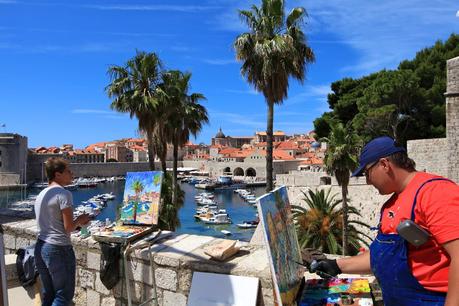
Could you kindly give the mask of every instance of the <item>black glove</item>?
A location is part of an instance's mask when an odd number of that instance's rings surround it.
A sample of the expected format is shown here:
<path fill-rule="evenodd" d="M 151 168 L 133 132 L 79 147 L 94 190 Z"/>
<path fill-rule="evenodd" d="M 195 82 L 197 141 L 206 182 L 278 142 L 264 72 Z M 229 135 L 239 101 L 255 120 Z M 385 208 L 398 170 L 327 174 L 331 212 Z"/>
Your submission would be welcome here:
<path fill-rule="evenodd" d="M 321 277 L 324 278 L 329 278 L 336 277 L 337 275 L 342 273 L 342 272 L 338 265 L 336 260 L 323 259 L 318 261 L 314 260 L 311 264 L 310 267 L 310 271 L 311 273 L 315 273 Z"/>

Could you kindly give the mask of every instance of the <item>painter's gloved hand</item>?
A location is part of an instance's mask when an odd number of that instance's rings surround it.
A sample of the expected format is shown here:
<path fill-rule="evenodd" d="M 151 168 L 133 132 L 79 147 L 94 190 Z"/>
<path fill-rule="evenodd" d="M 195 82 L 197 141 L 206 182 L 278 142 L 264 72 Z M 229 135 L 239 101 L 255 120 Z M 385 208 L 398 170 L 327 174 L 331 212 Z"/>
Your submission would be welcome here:
<path fill-rule="evenodd" d="M 337 275 L 343 273 L 337 264 L 337 263 L 335 259 L 332 260 L 328 259 L 323 259 L 319 260 L 313 260 L 310 266 L 310 271 L 311 273 L 315 273 L 321 277 L 324 278 L 332 278 L 337 276 Z"/>

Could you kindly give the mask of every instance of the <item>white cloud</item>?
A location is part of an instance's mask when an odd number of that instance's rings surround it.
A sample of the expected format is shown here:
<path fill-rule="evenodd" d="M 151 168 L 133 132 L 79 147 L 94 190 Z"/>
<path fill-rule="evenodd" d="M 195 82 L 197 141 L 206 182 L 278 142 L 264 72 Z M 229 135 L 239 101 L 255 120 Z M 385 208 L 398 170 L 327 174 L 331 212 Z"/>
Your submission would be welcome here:
<path fill-rule="evenodd" d="M 233 64 L 237 63 L 237 61 L 233 59 L 203 59 L 202 61 L 208 64 L 213 65 L 224 65 Z"/>
<path fill-rule="evenodd" d="M 443 39 L 453 32 L 459 29 L 454 13 L 457 9 L 457 2 L 446 0 L 435 0 L 427 1 L 407 0 L 403 1 L 393 0 L 380 1 L 348 0 L 345 4 L 340 0 L 319 1 L 303 0 L 299 3 L 306 8 L 309 13 L 313 32 L 327 33 L 338 41 L 343 41 L 359 53 L 358 63 L 351 63 L 346 67 L 341 72 L 352 72 L 358 75 L 366 74 L 384 68 L 392 69 L 396 67 L 401 60 L 414 57 L 416 51 L 431 45 L 438 39 Z"/>
<path fill-rule="evenodd" d="M 257 95 L 261 95 L 262 94 L 258 92 L 253 89 L 244 90 L 240 90 L 226 89 L 225 92 L 239 94 Z"/>
<path fill-rule="evenodd" d="M 225 112 L 217 112 L 209 111 L 211 116 L 212 121 L 222 122 L 226 122 L 232 125 L 244 126 L 254 128 L 262 128 L 266 126 L 266 121 L 259 121 L 255 120 L 255 118 L 264 116 L 266 114 L 259 114 L 247 116 L 242 115 L 237 113 Z"/>
<path fill-rule="evenodd" d="M 317 101 L 326 100 L 329 93 L 331 93 L 330 85 L 307 85 L 302 93 L 300 93 L 286 100 L 285 105 L 289 106 L 310 101 Z"/>
<path fill-rule="evenodd" d="M 459 9 L 456 13 L 456 17 L 459 17 Z"/>
<path fill-rule="evenodd" d="M 127 5 L 85 5 L 84 7 L 93 9 L 104 10 L 115 10 L 138 11 L 164 11 L 185 12 L 190 12 L 188 13 L 203 11 L 213 10 L 218 9 L 218 7 L 212 6 L 183 5 L 142 5 L 131 4 Z"/>

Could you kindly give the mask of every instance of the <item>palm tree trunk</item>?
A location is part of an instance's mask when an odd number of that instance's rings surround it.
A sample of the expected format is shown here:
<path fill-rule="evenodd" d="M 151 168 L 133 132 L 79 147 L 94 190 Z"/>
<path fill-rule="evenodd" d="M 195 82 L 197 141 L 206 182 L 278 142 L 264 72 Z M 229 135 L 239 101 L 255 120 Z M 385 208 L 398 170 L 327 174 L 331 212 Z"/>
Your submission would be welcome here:
<path fill-rule="evenodd" d="M 155 153 L 153 139 L 153 134 L 151 130 L 148 130 L 147 133 L 147 137 L 148 153 L 150 170 L 153 171 L 155 171 L 155 166 L 154 161 L 155 157 Z"/>
<path fill-rule="evenodd" d="M 172 198 L 174 206 L 175 205 L 177 205 L 178 191 L 177 177 L 178 157 L 178 142 L 176 137 L 174 137 L 173 142 L 173 175 L 172 179 L 173 189 L 173 194 Z"/>
<path fill-rule="evenodd" d="M 348 188 L 348 184 L 342 184 L 342 194 L 343 222 L 343 230 L 342 232 L 343 236 L 343 240 L 342 238 L 343 244 L 342 249 L 343 255 L 347 255 L 348 251 L 347 249 L 348 247 L 348 205 L 347 200 Z"/>
<path fill-rule="evenodd" d="M 274 108 L 274 103 L 270 101 L 267 101 L 268 105 L 267 128 L 266 132 L 267 136 L 267 140 L 266 161 L 266 180 L 267 184 L 266 191 L 269 192 L 273 190 L 273 130 Z"/>
<path fill-rule="evenodd" d="M 162 170 L 164 174 L 165 175 L 167 171 L 167 164 L 166 160 L 167 154 L 167 149 L 165 152 L 166 154 L 163 154 L 162 159 L 161 157 L 161 162 Z"/>

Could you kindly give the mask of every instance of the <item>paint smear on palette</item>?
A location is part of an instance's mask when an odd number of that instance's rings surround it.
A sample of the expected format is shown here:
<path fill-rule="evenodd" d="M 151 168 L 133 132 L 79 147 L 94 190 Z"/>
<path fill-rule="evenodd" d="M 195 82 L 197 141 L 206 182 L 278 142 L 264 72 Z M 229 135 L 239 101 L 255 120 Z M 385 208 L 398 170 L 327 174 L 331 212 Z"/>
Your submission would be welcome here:
<path fill-rule="evenodd" d="M 337 278 L 335 279 L 314 279 L 306 280 L 305 287 L 302 293 L 301 300 L 299 304 L 301 306 L 325 306 L 348 305 L 371 306 L 373 305 L 369 283 L 367 279 L 347 278 Z"/>

